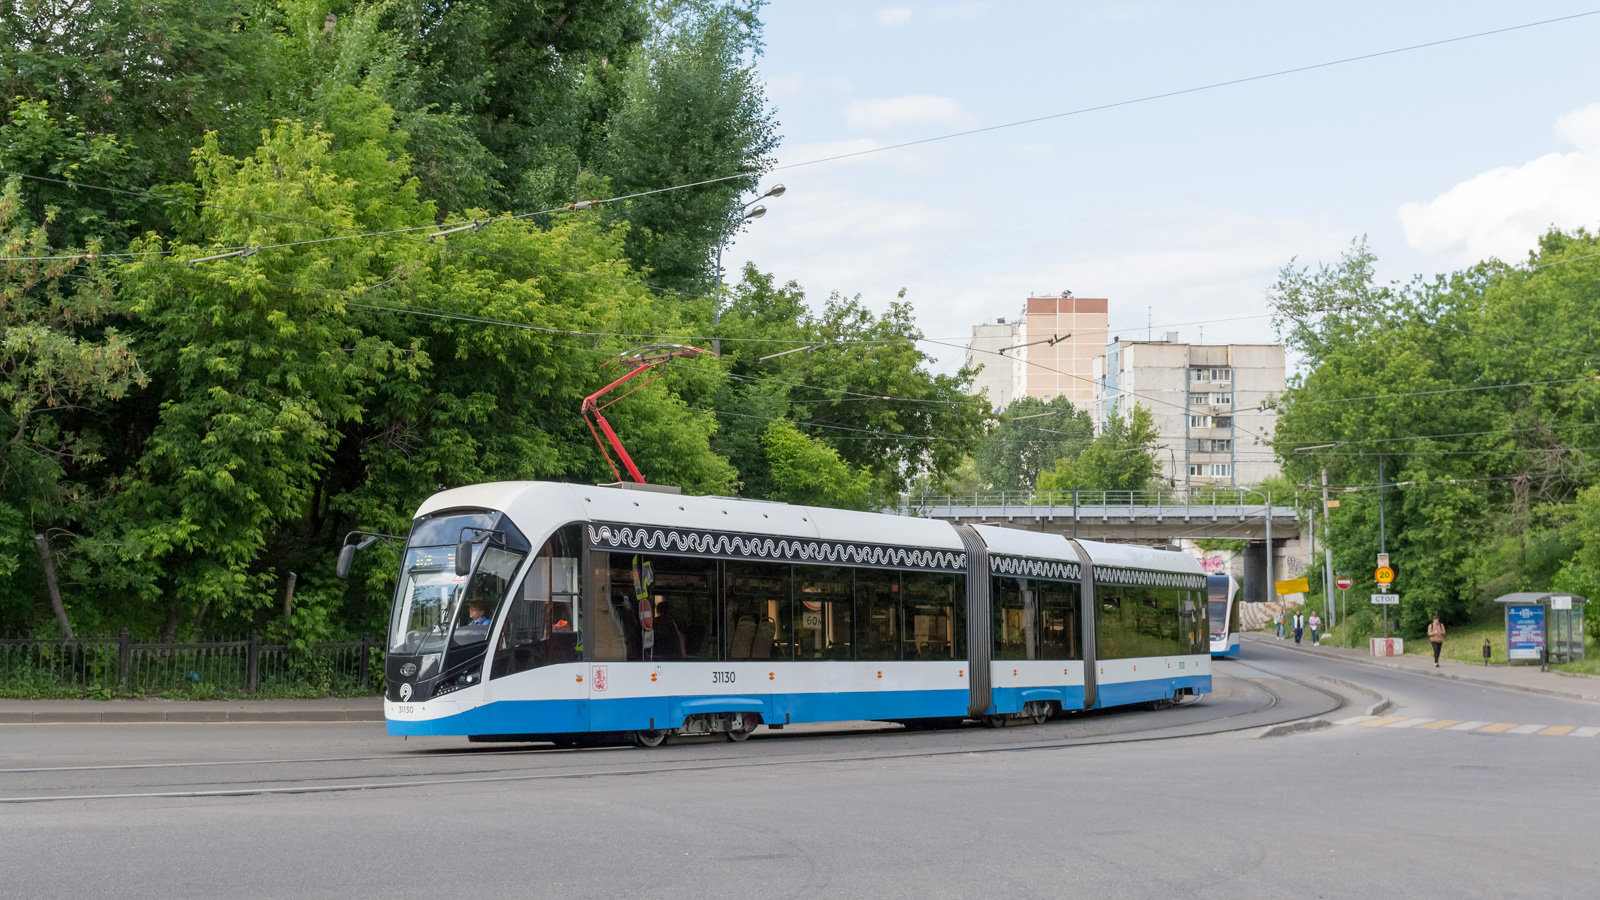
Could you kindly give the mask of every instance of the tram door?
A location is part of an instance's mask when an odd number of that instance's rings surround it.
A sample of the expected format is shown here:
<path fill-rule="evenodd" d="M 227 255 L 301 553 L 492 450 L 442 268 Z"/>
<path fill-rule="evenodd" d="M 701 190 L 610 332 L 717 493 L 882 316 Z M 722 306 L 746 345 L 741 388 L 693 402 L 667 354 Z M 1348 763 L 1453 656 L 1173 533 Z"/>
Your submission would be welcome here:
<path fill-rule="evenodd" d="M 584 654 L 581 620 L 578 536 L 575 526 L 567 526 L 551 537 L 536 555 L 519 588 L 506 599 L 502 614 L 504 621 L 495 644 L 487 693 L 490 701 L 555 700 L 582 701 L 574 706 L 562 705 L 561 721 L 551 723 L 566 730 L 588 730 L 588 680 L 545 677 L 539 670 L 561 664 L 582 662 Z"/>

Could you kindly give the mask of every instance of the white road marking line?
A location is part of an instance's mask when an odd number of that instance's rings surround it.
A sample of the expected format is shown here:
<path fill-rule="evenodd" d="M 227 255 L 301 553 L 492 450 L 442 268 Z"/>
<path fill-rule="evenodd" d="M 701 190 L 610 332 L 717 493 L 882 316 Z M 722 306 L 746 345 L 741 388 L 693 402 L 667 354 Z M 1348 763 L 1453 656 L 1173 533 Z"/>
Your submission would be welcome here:
<path fill-rule="evenodd" d="M 1591 738 L 1600 735 L 1600 727 L 1583 727 L 1577 729 L 1567 736 Z"/>
<path fill-rule="evenodd" d="M 1381 727 L 1394 728 L 1410 728 L 1434 721 L 1434 719 L 1428 718 L 1413 718 L 1389 724 Z"/>
<path fill-rule="evenodd" d="M 1458 731 L 1472 731 L 1492 723 L 1484 721 L 1469 721 L 1451 727 L 1445 730 Z"/>
<path fill-rule="evenodd" d="M 1379 717 L 1363 715 L 1364 716 L 1355 716 L 1339 720 L 1334 724 L 1341 725 L 1354 725 L 1373 720 Z"/>
<path fill-rule="evenodd" d="M 1522 725 L 1511 729 L 1506 733 L 1513 734 L 1532 734 L 1547 727 L 1546 725 Z"/>

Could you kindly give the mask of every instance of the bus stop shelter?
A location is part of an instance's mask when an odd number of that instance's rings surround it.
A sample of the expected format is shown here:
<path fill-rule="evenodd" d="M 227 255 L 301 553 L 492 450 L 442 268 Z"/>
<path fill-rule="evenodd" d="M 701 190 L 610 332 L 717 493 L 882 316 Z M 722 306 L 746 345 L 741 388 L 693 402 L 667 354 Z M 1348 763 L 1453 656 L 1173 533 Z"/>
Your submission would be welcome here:
<path fill-rule="evenodd" d="M 1550 592 L 1517 592 L 1504 595 L 1495 600 L 1505 608 L 1505 645 L 1508 662 L 1520 661 L 1560 663 L 1584 659 L 1584 609 L 1587 599 L 1573 594 Z"/>

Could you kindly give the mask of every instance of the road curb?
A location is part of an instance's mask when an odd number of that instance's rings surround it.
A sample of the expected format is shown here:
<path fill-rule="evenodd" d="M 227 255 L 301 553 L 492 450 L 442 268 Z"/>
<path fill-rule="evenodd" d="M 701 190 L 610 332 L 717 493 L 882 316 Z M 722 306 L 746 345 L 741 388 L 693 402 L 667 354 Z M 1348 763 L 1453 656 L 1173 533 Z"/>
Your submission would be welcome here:
<path fill-rule="evenodd" d="M 25 712 L 0 712 L 0 724 L 152 724 L 157 723 L 192 724 L 337 723 L 380 723 L 386 721 L 382 711 L 326 710 L 219 711 L 209 710 L 137 711 L 110 710 L 90 712 L 62 711 L 33 713 Z"/>
<path fill-rule="evenodd" d="M 1593 703 L 1600 702 L 1600 697 L 1571 692 L 1513 684 L 1437 671 L 1423 671 L 1378 660 L 1332 653 L 1304 646 L 1292 647 L 1294 651 L 1355 664 L 1387 669 L 1424 677 L 1437 677 L 1480 686 L 1498 688 Z"/>
<path fill-rule="evenodd" d="M 1267 728 L 1259 737 L 1259 739 L 1277 737 L 1326 729 L 1332 727 L 1332 723 L 1328 720 L 1323 718 L 1312 718 L 1278 725 Z M 1388 700 L 1382 701 L 1386 705 Z"/>

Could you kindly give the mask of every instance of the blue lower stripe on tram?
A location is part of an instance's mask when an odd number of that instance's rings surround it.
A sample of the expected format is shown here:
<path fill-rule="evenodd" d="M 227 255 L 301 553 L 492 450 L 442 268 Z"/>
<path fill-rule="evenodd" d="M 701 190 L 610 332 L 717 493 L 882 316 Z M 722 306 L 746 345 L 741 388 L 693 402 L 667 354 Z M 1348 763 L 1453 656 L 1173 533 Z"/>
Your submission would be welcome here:
<path fill-rule="evenodd" d="M 729 712 L 741 709 L 759 713 L 767 724 L 888 719 L 961 717 L 967 715 L 968 691 L 961 689 L 936 691 L 808 693 L 760 695 L 691 696 L 577 700 L 495 701 L 452 716 L 426 720 L 387 719 L 387 731 L 392 735 L 552 734 L 638 730 L 650 728 L 652 719 L 656 728 L 681 728 L 685 717 L 700 712 Z M 1186 688 L 1200 694 L 1211 691 L 1210 676 L 1189 677 L 1100 685 L 1097 705 L 1102 707 L 1165 699 Z M 1052 699 L 1068 710 L 1083 707 L 1083 686 L 995 688 L 993 712 L 1020 713 L 1025 703 Z"/>

